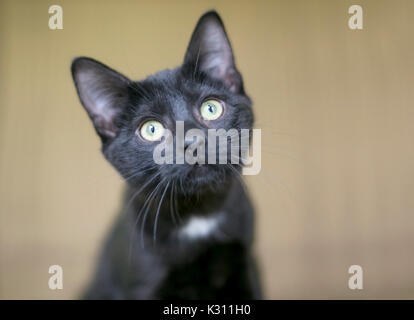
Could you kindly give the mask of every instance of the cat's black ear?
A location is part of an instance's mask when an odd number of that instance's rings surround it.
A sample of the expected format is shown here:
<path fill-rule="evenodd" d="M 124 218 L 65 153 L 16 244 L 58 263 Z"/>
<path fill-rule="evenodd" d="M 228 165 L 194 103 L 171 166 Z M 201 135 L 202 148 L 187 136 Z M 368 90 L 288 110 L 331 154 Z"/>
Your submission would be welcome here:
<path fill-rule="evenodd" d="M 118 130 L 117 118 L 127 102 L 128 96 L 128 88 L 130 84 L 130 80 L 124 76 L 99 62 L 90 58 L 81 57 L 75 59 L 72 63 L 71 69 L 76 88 L 81 102 L 86 110 L 103 142 L 115 137 Z"/>
<path fill-rule="evenodd" d="M 243 91 L 242 79 L 240 74 L 235 67 L 233 52 L 222 21 L 219 15 L 214 11 L 209 11 L 200 18 L 192 35 L 184 60 L 184 64 L 190 65 L 198 71 L 203 71 L 213 78 L 221 80 L 232 92 L 238 92 Z"/>

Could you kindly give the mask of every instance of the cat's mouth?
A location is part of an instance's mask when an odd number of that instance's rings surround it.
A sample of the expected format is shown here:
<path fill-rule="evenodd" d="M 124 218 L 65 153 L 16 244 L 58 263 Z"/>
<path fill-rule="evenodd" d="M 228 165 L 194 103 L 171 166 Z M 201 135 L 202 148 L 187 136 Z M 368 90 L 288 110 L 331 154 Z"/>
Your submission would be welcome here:
<path fill-rule="evenodd" d="M 213 170 L 206 165 L 196 164 L 195 164 L 188 167 L 187 172 L 185 177 L 185 181 L 186 183 L 193 182 L 198 184 L 201 183 L 205 183 L 212 178 L 211 175 L 215 175 Z"/>
<path fill-rule="evenodd" d="M 199 164 L 189 165 L 188 170 L 185 176 L 184 183 L 188 189 L 196 188 L 197 189 L 203 189 L 204 187 L 213 188 L 217 187 L 224 184 L 228 177 L 227 171 L 223 165 Z"/>
<path fill-rule="evenodd" d="M 195 163 L 197 164 L 191 165 L 191 168 L 189 170 L 189 174 L 192 175 L 199 175 L 204 173 L 208 173 L 207 172 L 212 169 L 207 166 L 209 165 L 201 164 Z"/>

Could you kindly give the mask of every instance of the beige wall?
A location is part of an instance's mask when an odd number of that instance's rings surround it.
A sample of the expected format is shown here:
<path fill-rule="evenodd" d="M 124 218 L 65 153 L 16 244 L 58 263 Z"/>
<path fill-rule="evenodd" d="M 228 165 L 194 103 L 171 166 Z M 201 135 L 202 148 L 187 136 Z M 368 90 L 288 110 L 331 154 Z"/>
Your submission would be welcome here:
<path fill-rule="evenodd" d="M 134 79 L 140 79 L 161 69 L 174 67 L 181 62 L 187 42 L 198 17 L 207 9 L 216 8 L 223 18 L 233 43 L 239 67 L 244 76 L 247 90 L 254 100 L 258 127 L 263 131 L 263 161 L 261 174 L 247 179 L 257 208 L 257 252 L 261 262 L 267 298 L 414 298 L 414 154 L 413 149 L 414 123 L 414 85 L 413 33 L 414 1 L 144 1 L 0 1 L 0 298 L 74 298 L 92 271 L 92 263 L 104 233 L 109 227 L 119 205 L 123 182 L 101 155 L 99 141 L 77 99 L 69 71 L 71 59 L 79 55 L 91 56 L 106 63 Z M 364 267 L 364 290 L 356 292 L 347 288 L 347 269 L 352 263 Z M 347 27 L 348 7 L 356 2 L 364 8 L 364 31 L 352 31 Z M 59 263 L 64 269 L 64 290 L 57 292 L 48 290 L 48 266 Z M 53 4 L 61 4 L 64 11 L 64 30 L 52 31 L 48 29 L 48 7 Z"/>

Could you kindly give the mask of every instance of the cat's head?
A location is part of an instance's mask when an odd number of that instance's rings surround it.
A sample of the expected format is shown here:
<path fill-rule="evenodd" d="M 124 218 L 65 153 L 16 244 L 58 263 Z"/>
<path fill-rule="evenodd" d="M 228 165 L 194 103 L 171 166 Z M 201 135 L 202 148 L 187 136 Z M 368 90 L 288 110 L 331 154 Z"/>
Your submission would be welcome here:
<path fill-rule="evenodd" d="M 176 121 L 184 122 L 184 132 L 196 128 L 207 134 L 208 129 L 242 130 L 252 128 L 253 118 L 250 100 L 244 91 L 242 78 L 236 67 L 233 52 L 222 22 L 217 13 L 211 10 L 201 17 L 194 31 L 181 66 L 173 70 L 162 71 L 141 81 L 135 82 L 114 70 L 92 59 L 81 57 L 74 60 L 72 64 L 72 73 L 79 97 L 102 141 L 102 150 L 108 160 L 130 184 L 138 184 L 163 181 L 173 181 L 179 185 L 182 192 L 191 194 L 206 188 L 217 188 L 225 186 L 227 179 L 241 166 L 230 164 L 230 158 L 226 164 L 191 164 L 186 161 L 182 164 L 155 164 L 154 159 L 154 150 L 159 143 L 158 134 L 165 129 L 176 135 Z M 227 146 L 231 151 L 230 138 Z"/>

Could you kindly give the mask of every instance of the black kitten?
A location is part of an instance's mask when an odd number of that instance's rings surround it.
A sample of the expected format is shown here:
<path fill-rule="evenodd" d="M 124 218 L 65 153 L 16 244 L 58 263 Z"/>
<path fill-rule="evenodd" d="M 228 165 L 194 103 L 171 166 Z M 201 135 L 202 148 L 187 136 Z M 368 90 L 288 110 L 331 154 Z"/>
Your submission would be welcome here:
<path fill-rule="evenodd" d="M 168 298 L 191 299 L 256 299 L 261 297 L 259 281 L 252 255 L 253 219 L 253 209 L 240 180 L 241 164 L 205 164 L 201 162 L 178 164 L 155 164 L 153 156 L 154 148 L 159 144 L 157 132 L 168 128 L 174 135 L 177 121 L 183 121 L 185 131 L 196 128 L 204 132 L 210 129 L 252 129 L 253 117 L 250 100 L 244 91 L 242 78 L 235 65 L 232 50 L 221 19 L 213 10 L 201 16 L 193 34 L 182 66 L 172 70 L 165 70 L 138 82 L 134 82 L 115 71 L 94 60 L 87 58 L 78 58 L 73 61 L 72 73 L 79 96 L 102 141 L 102 150 L 106 158 L 127 181 L 127 189 L 121 214 L 105 245 L 95 278 L 87 291 L 86 299 L 164 299 Z M 186 141 L 185 150 L 190 145 Z"/>

